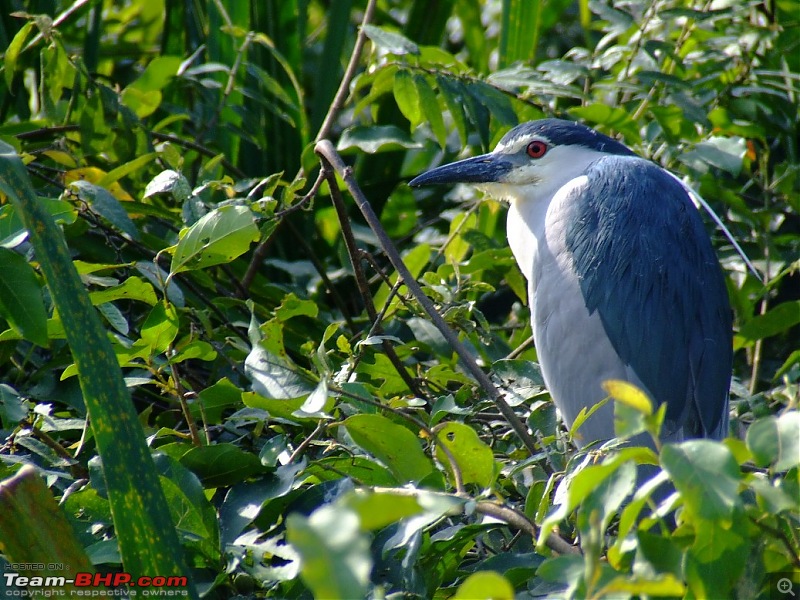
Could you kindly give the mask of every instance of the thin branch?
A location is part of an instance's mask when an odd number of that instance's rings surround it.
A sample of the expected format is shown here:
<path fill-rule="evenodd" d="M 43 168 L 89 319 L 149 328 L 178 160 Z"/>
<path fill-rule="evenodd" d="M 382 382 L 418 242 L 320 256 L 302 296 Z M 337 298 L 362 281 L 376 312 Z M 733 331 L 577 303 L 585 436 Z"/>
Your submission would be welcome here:
<path fill-rule="evenodd" d="M 480 514 L 488 515 L 503 521 L 509 525 L 527 533 L 535 540 L 538 536 L 538 531 L 536 526 L 527 516 L 513 508 L 497 503 L 489 501 L 479 501 L 475 506 L 475 511 Z M 556 534 L 550 534 L 546 540 L 545 543 L 550 549 L 561 554 L 580 554 L 580 550 Z"/>
<path fill-rule="evenodd" d="M 751 522 L 759 528 L 781 541 L 786 548 L 791 561 L 796 568 L 800 569 L 800 558 L 797 553 L 790 540 L 780 528 L 774 528 L 752 517 L 750 517 Z"/>
<path fill-rule="evenodd" d="M 416 298 L 434 324 L 457 354 L 468 371 L 478 382 L 500 411 L 532 455 L 536 453 L 536 443 L 523 423 L 502 397 L 499 391 L 480 367 L 464 345 L 438 312 L 433 303 L 424 293 L 405 265 L 400 255 L 370 205 L 352 174 L 352 169 L 346 165 L 329 140 L 322 140 L 316 144 L 315 150 L 324 162 L 333 167 L 342 178 L 367 222 L 379 241 L 382 248 L 407 287 Z"/>
<path fill-rule="evenodd" d="M 154 139 L 161 141 L 168 141 L 187 149 L 193 150 L 201 154 L 210 158 L 216 157 L 220 153 L 199 143 L 184 139 L 174 135 L 164 133 L 149 131 L 148 134 Z M 40 128 L 35 130 L 18 133 L 14 137 L 21 140 L 36 140 L 42 138 L 53 137 L 62 133 L 66 133 L 79 130 L 79 125 L 62 125 L 58 126 Z M 241 179 L 246 177 L 245 173 L 227 160 L 223 158 L 220 163 L 223 167 L 236 177 Z"/>
<path fill-rule="evenodd" d="M 288 459 L 287 464 L 292 464 L 304 453 L 306 449 L 316 437 L 327 429 L 328 423 L 321 419 L 314 430 L 301 442 Z"/>
<path fill-rule="evenodd" d="M 78 0 L 69 7 L 51 22 L 51 30 L 57 28 L 69 18 L 74 13 L 87 4 L 90 0 Z M 40 41 L 46 37 L 49 39 L 51 32 L 49 31 L 45 33 L 39 31 L 28 43 L 22 51 L 23 53 L 29 50 L 33 47 Z"/>
<path fill-rule="evenodd" d="M 325 267 L 316 255 L 313 249 L 298 229 L 294 226 L 292 222 L 287 220 L 286 225 L 310 262 L 317 272 L 324 286 L 331 293 L 331 298 L 341 313 L 349 330 L 353 333 L 356 329 L 349 313 L 345 301 L 333 283 L 328 276 Z"/>
<path fill-rule="evenodd" d="M 364 303 L 367 314 L 374 330 L 380 335 L 382 328 L 364 272 L 360 257 L 360 253 L 356 243 L 343 200 L 333 171 L 324 167 L 320 170 L 325 174 L 329 186 L 331 198 L 337 214 L 345 244 L 355 276 L 357 287 Z M 381 344 L 384 352 L 404 382 L 414 394 L 420 397 L 425 397 L 416 382 L 400 359 L 390 341 L 383 338 Z"/>
<path fill-rule="evenodd" d="M 367 4 L 351 57 L 337 91 L 320 128 L 315 138 L 315 142 L 319 142 L 329 136 L 335 120 L 343 106 L 347 98 L 351 81 L 355 76 L 358 65 L 367 37 L 363 27 L 369 24 L 372 20 L 376 4 L 376 0 L 369 0 Z"/>
<path fill-rule="evenodd" d="M 474 504 L 466 503 L 462 512 L 465 514 L 472 509 L 477 513 L 493 517 L 512 527 L 530 534 L 534 541 L 538 536 L 538 531 L 535 524 L 528 519 L 524 514 L 511 507 L 491 501 L 479 501 Z M 381 493 L 412 497 L 417 497 L 424 494 L 452 498 L 452 494 L 427 490 L 422 490 L 410 488 L 391 488 L 374 486 L 367 489 L 375 493 Z M 580 550 L 556 534 L 550 534 L 545 541 L 545 545 L 552 550 L 560 554 L 569 554 L 576 555 L 581 554 Z M 462 500 L 462 496 L 457 497 Z"/>
<path fill-rule="evenodd" d="M 192 442 L 195 447 L 202 447 L 203 443 L 200 437 L 198 429 L 187 402 L 186 397 L 188 393 L 183 386 L 178 371 L 177 364 L 170 362 L 170 374 L 173 384 L 183 415 L 186 420 Z M 175 350 L 171 346 L 170 351 Z"/>
<path fill-rule="evenodd" d="M 506 359 L 515 359 L 534 344 L 534 338 L 532 334 L 524 341 L 507 355 Z"/>
<path fill-rule="evenodd" d="M 260 242 L 254 251 L 247 269 L 241 281 L 242 289 L 248 290 L 260 267 L 275 236 L 274 232 L 266 239 Z M 324 179 L 322 172 L 320 172 L 315 182 L 307 194 L 298 202 L 286 209 L 275 214 L 276 218 L 282 218 L 303 207 L 316 195 Z"/>

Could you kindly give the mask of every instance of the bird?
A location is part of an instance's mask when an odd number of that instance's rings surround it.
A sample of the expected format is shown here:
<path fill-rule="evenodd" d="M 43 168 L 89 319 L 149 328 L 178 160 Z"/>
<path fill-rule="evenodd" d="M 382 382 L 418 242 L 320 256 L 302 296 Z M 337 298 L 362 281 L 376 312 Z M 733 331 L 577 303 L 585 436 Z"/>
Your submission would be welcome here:
<path fill-rule="evenodd" d="M 549 118 L 519 124 L 503 136 L 492 152 L 434 168 L 408 182 L 413 187 L 440 184 L 474 184 L 486 194 L 508 204 L 506 235 L 510 249 L 528 283 L 528 298 L 534 344 L 546 388 L 569 429 L 581 411 L 605 400 L 604 380 L 624 380 L 646 392 L 656 408 L 666 404 L 661 443 L 699 438 L 722 439 L 728 432 L 728 400 L 733 356 L 731 307 L 722 270 L 690 189 L 677 176 L 632 151 L 624 144 L 585 125 L 561 119 Z M 605 403 L 576 430 L 573 440 L 578 448 L 615 438 L 613 403 Z M 642 433 L 633 440 L 654 446 Z"/>

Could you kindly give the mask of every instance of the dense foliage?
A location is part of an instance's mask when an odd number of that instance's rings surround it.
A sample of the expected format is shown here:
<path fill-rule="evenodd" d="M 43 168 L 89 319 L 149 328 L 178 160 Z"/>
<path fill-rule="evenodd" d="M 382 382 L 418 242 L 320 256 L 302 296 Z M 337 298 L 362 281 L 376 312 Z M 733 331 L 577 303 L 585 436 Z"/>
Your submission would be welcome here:
<path fill-rule="evenodd" d="M 0 15 L 0 357 L 0 476 L 0 562 L 42 564 L 42 575 L 90 564 L 98 571 L 186 577 L 200 596 L 341 597 L 506 598 L 561 594 L 570 597 L 771 597 L 780 578 L 800 579 L 800 343 L 800 130 L 800 17 L 795 0 L 554 0 L 403 0 L 117 1 L 9 0 L 13 10 Z M 693 441 L 651 450 L 605 446 L 576 452 L 542 384 L 530 338 L 524 280 L 506 244 L 503 206 L 469 189 L 412 191 L 405 182 L 432 165 L 491 148 L 512 125 L 548 115 L 584 121 L 683 177 L 709 202 L 751 259 L 763 283 L 708 218 L 735 312 L 735 368 L 731 389 L 731 436 L 723 442 Z M 449 342 L 386 257 L 393 250 L 366 224 L 351 198 L 363 190 L 410 272 L 467 349 L 466 356 Z M 621 435 L 657 430 L 659 418 L 634 388 L 609 386 L 620 414 Z M 320 139 L 330 139 L 353 170 L 337 174 L 313 150 Z M 636 463 L 660 464 L 659 475 L 645 486 L 635 484 Z M 522 440 L 501 412 L 509 405 L 534 436 Z M 21 486 L 30 465 L 48 484 L 45 494 Z M 496 388 L 476 380 L 468 361 L 477 360 Z M 677 491 L 663 500 L 655 488 L 669 478 Z M 23 494 L 35 509 L 17 518 Z"/>

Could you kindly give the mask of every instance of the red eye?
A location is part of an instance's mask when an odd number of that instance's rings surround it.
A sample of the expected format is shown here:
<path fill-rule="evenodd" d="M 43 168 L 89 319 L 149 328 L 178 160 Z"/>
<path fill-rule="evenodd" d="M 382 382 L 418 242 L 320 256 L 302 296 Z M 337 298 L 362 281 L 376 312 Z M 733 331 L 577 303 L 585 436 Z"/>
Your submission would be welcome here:
<path fill-rule="evenodd" d="M 542 157 L 547 152 L 548 148 L 547 143 L 540 141 L 534 141 L 529 143 L 526 149 L 527 154 L 532 158 L 537 159 Z"/>

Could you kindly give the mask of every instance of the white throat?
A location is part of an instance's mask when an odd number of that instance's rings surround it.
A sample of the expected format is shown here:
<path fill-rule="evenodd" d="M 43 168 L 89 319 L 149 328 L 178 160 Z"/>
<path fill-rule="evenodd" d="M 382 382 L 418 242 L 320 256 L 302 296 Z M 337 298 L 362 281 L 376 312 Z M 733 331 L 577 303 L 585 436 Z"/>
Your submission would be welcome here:
<path fill-rule="evenodd" d="M 555 199 L 562 199 L 576 186 L 585 184 L 584 174 L 589 165 L 606 154 L 585 148 L 573 146 L 553 147 L 545 157 L 525 168 L 521 168 L 505 182 L 480 185 L 491 196 L 509 203 L 507 222 L 507 234 L 509 245 L 524 276 L 530 281 L 536 264 L 537 250 L 540 245 L 547 243 L 547 231 L 554 215 L 548 215 Z"/>

